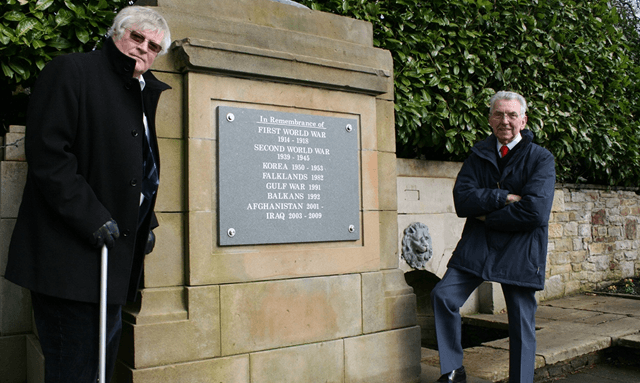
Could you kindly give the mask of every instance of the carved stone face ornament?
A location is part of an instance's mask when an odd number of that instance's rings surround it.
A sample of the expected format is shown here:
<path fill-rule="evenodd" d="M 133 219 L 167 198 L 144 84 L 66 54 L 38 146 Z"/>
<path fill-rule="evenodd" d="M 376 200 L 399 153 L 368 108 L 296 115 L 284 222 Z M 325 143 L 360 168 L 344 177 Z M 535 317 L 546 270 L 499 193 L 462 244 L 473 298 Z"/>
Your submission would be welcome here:
<path fill-rule="evenodd" d="M 433 254 L 433 250 L 431 236 L 430 238 L 428 227 L 424 224 L 420 222 L 415 222 L 408 226 L 404 231 L 404 235 L 402 243 L 402 253 L 401 257 L 406 261 L 409 266 L 415 269 L 419 269 L 424 270 L 426 264 L 431 258 Z"/>

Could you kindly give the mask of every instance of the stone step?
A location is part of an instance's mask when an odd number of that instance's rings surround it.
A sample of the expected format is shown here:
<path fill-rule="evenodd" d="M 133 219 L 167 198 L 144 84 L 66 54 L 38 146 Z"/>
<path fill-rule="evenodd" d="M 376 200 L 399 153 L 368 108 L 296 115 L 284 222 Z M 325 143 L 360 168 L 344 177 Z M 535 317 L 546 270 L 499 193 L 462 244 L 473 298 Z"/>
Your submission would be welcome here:
<path fill-rule="evenodd" d="M 625 347 L 629 348 L 640 349 L 640 332 L 634 334 L 623 336 L 618 339 L 616 343 L 617 346 Z"/>

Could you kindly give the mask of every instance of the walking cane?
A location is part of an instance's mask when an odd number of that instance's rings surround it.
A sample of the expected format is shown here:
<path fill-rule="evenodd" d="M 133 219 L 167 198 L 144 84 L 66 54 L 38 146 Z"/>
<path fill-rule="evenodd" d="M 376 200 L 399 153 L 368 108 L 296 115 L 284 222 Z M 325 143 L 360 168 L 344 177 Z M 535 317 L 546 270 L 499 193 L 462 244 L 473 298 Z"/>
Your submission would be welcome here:
<path fill-rule="evenodd" d="M 108 251 L 106 244 L 102 248 L 100 291 L 100 307 L 99 330 L 99 383 L 105 383 L 106 355 L 106 332 L 107 284 Z"/>

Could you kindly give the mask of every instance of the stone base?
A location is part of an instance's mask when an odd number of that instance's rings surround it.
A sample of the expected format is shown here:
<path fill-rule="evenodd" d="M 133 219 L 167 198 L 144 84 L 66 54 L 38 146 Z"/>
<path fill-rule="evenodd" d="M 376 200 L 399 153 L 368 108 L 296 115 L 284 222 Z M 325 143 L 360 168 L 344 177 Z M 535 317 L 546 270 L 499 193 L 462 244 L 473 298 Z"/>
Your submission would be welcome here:
<path fill-rule="evenodd" d="M 303 382 L 354 383 L 386 383 L 391 382 L 418 383 L 420 378 L 420 328 L 415 326 L 407 328 L 337 340 L 219 358 L 133 370 L 122 362 L 117 365 L 113 382 L 153 383 L 160 382 L 185 383 L 212 382 L 239 383 L 262 382 L 294 383 Z"/>

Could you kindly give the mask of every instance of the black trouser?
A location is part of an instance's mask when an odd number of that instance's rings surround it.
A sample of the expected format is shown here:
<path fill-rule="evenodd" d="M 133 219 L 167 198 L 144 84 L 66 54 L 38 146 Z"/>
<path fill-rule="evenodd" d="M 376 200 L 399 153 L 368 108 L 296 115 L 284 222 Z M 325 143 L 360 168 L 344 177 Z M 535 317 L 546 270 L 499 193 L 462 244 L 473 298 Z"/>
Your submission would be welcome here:
<path fill-rule="evenodd" d="M 98 355 L 99 343 L 99 304 L 79 302 L 31 292 L 35 322 L 38 331 L 38 335 L 45 359 L 45 383 L 95 383 L 97 379 L 99 359 Z M 106 362 L 106 383 L 110 381 L 116 361 L 122 326 L 120 305 L 107 305 Z"/>

